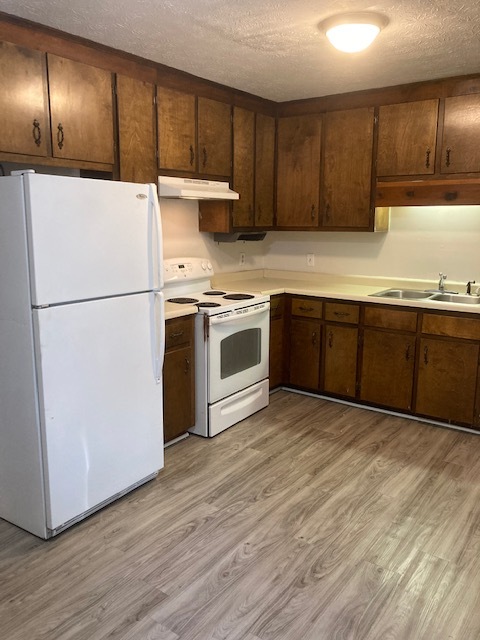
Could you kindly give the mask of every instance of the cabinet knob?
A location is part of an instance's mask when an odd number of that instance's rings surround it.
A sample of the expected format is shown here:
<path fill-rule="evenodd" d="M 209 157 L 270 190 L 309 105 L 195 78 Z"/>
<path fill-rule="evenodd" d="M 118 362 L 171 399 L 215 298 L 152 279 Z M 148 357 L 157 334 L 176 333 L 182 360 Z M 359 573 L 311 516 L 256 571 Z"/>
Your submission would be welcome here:
<path fill-rule="evenodd" d="M 41 130 L 39 121 L 36 119 L 34 119 L 33 124 L 33 130 L 32 132 L 35 143 L 38 148 L 41 144 Z"/>

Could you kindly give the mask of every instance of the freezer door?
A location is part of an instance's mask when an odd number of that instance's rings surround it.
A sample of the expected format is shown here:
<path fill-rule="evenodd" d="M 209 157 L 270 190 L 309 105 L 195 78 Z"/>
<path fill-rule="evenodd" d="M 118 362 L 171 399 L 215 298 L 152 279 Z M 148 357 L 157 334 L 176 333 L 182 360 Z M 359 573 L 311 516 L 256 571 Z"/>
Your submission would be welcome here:
<path fill-rule="evenodd" d="M 20 175 L 25 184 L 32 304 L 38 306 L 106 297 L 150 290 L 161 287 L 162 244 L 159 212 L 155 186 L 71 177 L 35 174 Z"/>
<path fill-rule="evenodd" d="M 41 416 L 41 426 L 46 483 L 47 527 L 54 530 L 146 478 L 163 467 L 163 432 L 161 364 L 164 333 L 161 294 L 148 293 L 34 310 L 34 319 Z"/>

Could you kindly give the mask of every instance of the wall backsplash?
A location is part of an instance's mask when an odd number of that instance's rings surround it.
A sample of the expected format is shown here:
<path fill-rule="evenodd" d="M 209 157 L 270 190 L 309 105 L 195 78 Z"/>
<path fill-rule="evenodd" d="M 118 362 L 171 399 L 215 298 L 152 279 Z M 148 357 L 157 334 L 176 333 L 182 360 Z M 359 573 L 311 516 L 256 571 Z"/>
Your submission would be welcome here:
<path fill-rule="evenodd" d="M 448 275 L 449 280 L 463 282 L 472 279 L 480 281 L 480 206 L 414 207 L 398 207 L 391 210 L 390 231 L 386 233 L 304 232 L 268 232 L 265 240 L 258 242 L 214 243 L 212 234 L 198 232 L 198 203 L 178 200 L 161 200 L 166 257 L 209 255 L 216 272 L 228 272 L 240 270 L 239 257 L 243 251 L 247 260 L 244 269 L 264 268 L 345 274 L 377 275 L 435 280 L 441 270 Z M 306 253 L 314 253 L 315 267 L 306 267 Z"/>

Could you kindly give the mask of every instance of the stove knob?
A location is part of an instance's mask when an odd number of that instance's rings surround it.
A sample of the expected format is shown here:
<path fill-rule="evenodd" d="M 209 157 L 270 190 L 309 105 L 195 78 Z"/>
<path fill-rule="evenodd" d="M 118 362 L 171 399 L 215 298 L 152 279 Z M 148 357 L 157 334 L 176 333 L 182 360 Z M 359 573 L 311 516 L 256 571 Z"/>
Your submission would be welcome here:
<path fill-rule="evenodd" d="M 202 261 L 201 266 L 204 271 L 207 269 L 207 263 L 204 261 Z"/>
<path fill-rule="evenodd" d="M 208 270 L 212 270 L 212 265 L 208 260 L 207 264 L 207 268 Z"/>

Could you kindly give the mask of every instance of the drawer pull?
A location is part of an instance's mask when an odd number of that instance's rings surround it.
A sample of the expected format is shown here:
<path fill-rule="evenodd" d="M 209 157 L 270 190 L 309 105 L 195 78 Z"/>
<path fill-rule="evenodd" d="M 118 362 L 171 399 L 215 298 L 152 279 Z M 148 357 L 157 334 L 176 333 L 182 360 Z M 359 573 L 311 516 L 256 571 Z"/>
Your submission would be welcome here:
<path fill-rule="evenodd" d="M 175 339 L 180 337 L 184 335 L 184 331 L 183 330 L 175 333 L 171 333 L 169 336 L 170 339 Z"/>
<path fill-rule="evenodd" d="M 299 307 L 300 310 L 306 312 L 310 312 L 314 311 L 314 308 L 312 307 L 306 307 L 302 305 L 302 306 Z"/>
<path fill-rule="evenodd" d="M 340 317 L 346 317 L 350 316 L 350 314 L 349 312 L 345 312 L 335 311 L 334 314 L 335 316 Z"/>

